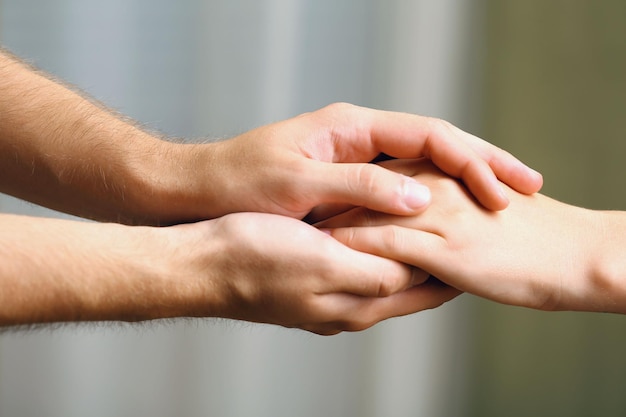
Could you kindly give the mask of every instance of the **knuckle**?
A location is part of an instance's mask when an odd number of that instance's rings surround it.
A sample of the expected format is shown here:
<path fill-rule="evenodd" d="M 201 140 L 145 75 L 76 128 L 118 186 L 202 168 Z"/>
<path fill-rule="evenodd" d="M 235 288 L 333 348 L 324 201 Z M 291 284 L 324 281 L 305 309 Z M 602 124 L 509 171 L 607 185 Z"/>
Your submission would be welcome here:
<path fill-rule="evenodd" d="M 447 133 L 454 127 L 451 123 L 443 119 L 436 117 L 427 117 L 427 123 L 433 133 L 440 134 Z"/>
<path fill-rule="evenodd" d="M 320 110 L 332 113 L 344 113 L 352 111 L 356 108 L 356 106 L 352 104 L 345 102 L 333 102 Z"/>
<path fill-rule="evenodd" d="M 337 241 L 334 239 L 322 239 L 316 244 L 315 253 L 316 254 L 315 258 L 319 261 L 318 268 L 325 276 L 333 276 L 341 271 L 342 261 L 338 252 Z M 348 242 L 354 242 L 355 238 L 353 228 L 347 228 L 342 230 L 345 234 L 345 241 L 343 235 L 341 241 L 343 245 L 350 246 Z"/>
<path fill-rule="evenodd" d="M 347 185 L 350 190 L 354 192 L 365 193 L 362 195 L 367 196 L 378 192 L 379 190 L 377 178 L 377 171 L 375 165 L 365 164 L 361 164 L 359 165 L 355 165 L 347 179 L 348 183 Z"/>
<path fill-rule="evenodd" d="M 378 285 L 377 296 L 382 298 L 390 296 L 397 292 L 403 285 L 405 280 L 398 275 L 381 275 L 379 279 Z"/>
<path fill-rule="evenodd" d="M 379 281 L 377 296 L 382 298 L 387 297 L 393 294 L 395 285 L 391 282 L 392 280 L 387 277 L 381 277 Z"/>
<path fill-rule="evenodd" d="M 446 127 L 446 121 L 442 119 L 435 117 L 425 116 L 425 124 L 428 128 L 429 137 L 441 135 L 443 131 Z"/>
<path fill-rule="evenodd" d="M 460 168 L 460 177 L 467 181 L 469 181 L 475 176 L 478 171 L 479 173 L 479 167 L 476 160 L 472 159 L 468 159 Z"/>
<path fill-rule="evenodd" d="M 392 224 L 381 226 L 380 230 L 380 234 L 381 238 L 379 242 L 382 246 L 382 251 L 385 253 L 389 253 L 395 251 L 399 248 L 403 248 L 404 241 L 403 234 L 403 228 Z"/>
<path fill-rule="evenodd" d="M 357 110 L 357 106 L 344 102 L 335 102 L 324 107 L 312 113 L 316 117 L 321 118 L 322 120 L 338 122 L 339 121 L 345 121 L 356 120 L 355 113 Z"/>
<path fill-rule="evenodd" d="M 328 105 L 316 111 L 312 115 L 313 119 L 318 126 L 321 134 L 330 138 L 335 142 L 343 142 L 345 139 L 353 137 L 363 130 L 363 111 L 358 106 L 343 102 L 337 102 Z"/>

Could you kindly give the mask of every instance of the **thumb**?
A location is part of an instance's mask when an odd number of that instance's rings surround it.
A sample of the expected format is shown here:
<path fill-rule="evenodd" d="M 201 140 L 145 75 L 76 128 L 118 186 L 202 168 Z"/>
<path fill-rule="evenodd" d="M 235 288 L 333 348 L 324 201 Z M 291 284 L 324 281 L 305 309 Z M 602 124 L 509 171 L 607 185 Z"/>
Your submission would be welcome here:
<path fill-rule="evenodd" d="M 363 206 L 376 211 L 399 215 L 407 215 L 414 214 L 424 211 L 431 202 L 431 194 L 429 188 L 410 177 L 396 173 L 378 165 L 357 163 L 329 163 L 317 161 L 311 161 L 317 165 L 312 171 L 312 176 L 309 189 L 318 205 L 323 204 L 347 204 L 355 206 Z"/>

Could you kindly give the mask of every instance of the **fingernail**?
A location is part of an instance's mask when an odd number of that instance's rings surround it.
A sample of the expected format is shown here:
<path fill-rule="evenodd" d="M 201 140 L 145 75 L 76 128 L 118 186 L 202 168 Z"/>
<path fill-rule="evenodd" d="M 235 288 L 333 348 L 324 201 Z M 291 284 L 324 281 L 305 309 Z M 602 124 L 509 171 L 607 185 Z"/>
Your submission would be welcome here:
<path fill-rule="evenodd" d="M 429 204 L 431 199 L 431 194 L 429 188 L 417 182 L 411 178 L 406 178 L 403 188 L 403 196 L 404 202 L 407 207 L 411 209 L 418 209 L 423 207 Z"/>

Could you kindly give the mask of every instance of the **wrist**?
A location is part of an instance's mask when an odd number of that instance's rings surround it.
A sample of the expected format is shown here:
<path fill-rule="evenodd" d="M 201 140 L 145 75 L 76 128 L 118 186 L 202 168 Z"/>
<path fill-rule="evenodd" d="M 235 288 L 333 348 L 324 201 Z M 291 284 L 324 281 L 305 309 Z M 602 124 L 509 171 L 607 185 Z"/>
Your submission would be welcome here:
<path fill-rule="evenodd" d="M 131 210 L 135 213 L 136 223 L 154 225 L 167 225 L 193 222 L 220 216 L 218 206 L 221 196 L 219 191 L 221 176 L 219 159 L 216 155 L 217 144 L 183 144 L 157 140 L 153 145 L 149 156 L 136 161 L 134 180 L 136 184 L 130 187 L 134 193 L 135 207 Z"/>
<path fill-rule="evenodd" d="M 215 232 L 217 219 L 195 223 L 184 224 L 162 228 L 148 228 L 158 243 L 158 249 L 150 255 L 156 266 L 155 270 L 163 287 L 163 291 L 157 291 L 151 304 L 163 306 L 161 310 L 155 309 L 159 317 L 223 317 L 229 303 L 227 283 L 223 278 L 233 271 L 224 270 L 222 259 L 233 253 L 227 239 L 220 238 L 220 234 Z"/>
<path fill-rule="evenodd" d="M 93 229 L 82 232 L 94 243 L 86 243 L 79 250 L 84 256 L 82 267 L 92 269 L 92 273 L 83 277 L 83 284 L 74 287 L 77 310 L 74 315 L 69 317 L 69 321 L 83 320 L 92 321 L 121 321 L 134 322 L 176 316 L 182 303 L 178 293 L 178 289 L 168 261 L 174 254 L 167 253 L 168 247 L 160 228 L 127 226 L 113 223 L 88 224 Z M 82 278 L 78 276 L 76 284 L 80 284 Z"/>
<path fill-rule="evenodd" d="M 588 280 L 591 295 L 588 310 L 626 314 L 626 260 L 623 255 L 623 249 L 626 245 L 626 213 L 616 211 L 596 211 L 592 214 L 595 218 L 595 235 L 595 244 L 591 253 Z"/>
<path fill-rule="evenodd" d="M 219 317 L 225 294 L 220 288 L 218 272 L 214 264 L 217 254 L 221 252 L 220 244 L 212 237 L 210 221 L 201 223 L 167 227 L 133 227 L 114 224 L 102 225 L 112 228 L 109 246 L 113 248 L 108 255 L 110 268 L 99 279 L 92 291 L 86 295 L 89 302 L 84 304 L 87 316 L 97 320 L 117 320 L 133 322 L 164 318 L 187 317 Z"/>

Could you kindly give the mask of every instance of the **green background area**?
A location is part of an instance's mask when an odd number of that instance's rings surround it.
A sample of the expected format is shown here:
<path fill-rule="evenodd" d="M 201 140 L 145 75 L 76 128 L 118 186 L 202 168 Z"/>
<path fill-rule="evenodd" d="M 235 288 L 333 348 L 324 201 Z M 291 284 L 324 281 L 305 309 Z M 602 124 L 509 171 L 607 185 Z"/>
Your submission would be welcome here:
<path fill-rule="evenodd" d="M 482 96 L 481 135 L 508 150 L 544 174 L 544 193 L 565 202 L 595 209 L 626 209 L 626 1 L 559 0 L 485 1 L 484 31 L 480 39 Z M 569 313 L 547 313 L 507 307 L 476 300 L 475 307 L 474 348 L 470 356 L 469 388 L 470 416 L 558 416 L 623 415 L 626 405 L 624 382 L 626 375 L 626 323 L 623 317 L 606 314 Z"/>

